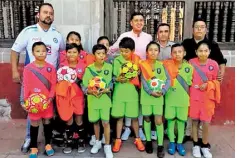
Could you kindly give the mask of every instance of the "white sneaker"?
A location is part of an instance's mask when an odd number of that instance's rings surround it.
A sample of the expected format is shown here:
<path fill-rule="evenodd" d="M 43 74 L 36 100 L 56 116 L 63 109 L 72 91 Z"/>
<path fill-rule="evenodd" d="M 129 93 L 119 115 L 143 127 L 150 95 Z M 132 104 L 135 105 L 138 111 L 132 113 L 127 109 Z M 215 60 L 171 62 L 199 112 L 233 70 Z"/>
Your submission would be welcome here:
<path fill-rule="evenodd" d="M 124 132 L 123 133 L 121 137 L 121 140 L 125 141 L 126 139 L 127 141 L 131 133 L 131 131 L 129 127 L 126 127 Z"/>
<path fill-rule="evenodd" d="M 201 158 L 200 146 L 194 146 L 192 152 L 193 156 L 196 158 Z"/>
<path fill-rule="evenodd" d="M 96 141 L 96 138 L 94 134 L 93 136 L 92 134 L 91 139 L 89 142 L 89 143 L 92 147 L 95 143 Z"/>
<path fill-rule="evenodd" d="M 97 140 L 96 140 L 94 145 L 93 146 L 91 150 L 91 153 L 94 154 L 98 153 L 102 146 L 101 141 Z"/>
<path fill-rule="evenodd" d="M 104 149 L 105 157 L 108 158 L 113 158 L 113 154 L 111 149 L 111 145 L 104 145 Z"/>
<path fill-rule="evenodd" d="M 212 158 L 212 155 L 209 148 L 201 148 L 201 151 L 204 157 L 207 158 Z"/>
<path fill-rule="evenodd" d="M 151 131 L 151 139 L 153 140 L 157 140 L 157 138 L 156 131 Z"/>
<path fill-rule="evenodd" d="M 103 133 L 102 137 L 102 141 L 101 139 L 102 144 L 105 144 L 105 137 Z"/>
<path fill-rule="evenodd" d="M 143 132 L 142 128 L 139 128 L 139 136 L 142 141 L 146 141 L 146 138 Z"/>

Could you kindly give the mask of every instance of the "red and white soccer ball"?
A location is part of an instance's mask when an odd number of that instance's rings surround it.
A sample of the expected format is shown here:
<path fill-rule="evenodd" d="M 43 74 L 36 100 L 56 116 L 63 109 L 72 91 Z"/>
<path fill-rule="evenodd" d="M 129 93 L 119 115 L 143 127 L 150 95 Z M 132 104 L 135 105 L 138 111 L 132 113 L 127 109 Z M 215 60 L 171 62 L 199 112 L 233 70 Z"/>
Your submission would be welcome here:
<path fill-rule="evenodd" d="M 163 87 L 165 86 L 165 82 L 156 78 L 153 79 L 148 81 L 148 85 L 151 90 L 155 92 L 161 92 Z"/>
<path fill-rule="evenodd" d="M 71 68 L 67 66 L 66 66 L 59 68 L 57 72 L 57 78 L 58 82 L 61 81 L 67 81 L 71 83 L 74 83 L 76 81 L 77 77 L 77 72 Z"/>
<path fill-rule="evenodd" d="M 49 107 L 47 98 L 44 94 L 38 93 L 34 93 L 30 95 L 25 102 L 24 106 L 26 110 L 30 113 L 37 113 L 42 112 L 47 109 L 49 108 L 47 107 Z"/>

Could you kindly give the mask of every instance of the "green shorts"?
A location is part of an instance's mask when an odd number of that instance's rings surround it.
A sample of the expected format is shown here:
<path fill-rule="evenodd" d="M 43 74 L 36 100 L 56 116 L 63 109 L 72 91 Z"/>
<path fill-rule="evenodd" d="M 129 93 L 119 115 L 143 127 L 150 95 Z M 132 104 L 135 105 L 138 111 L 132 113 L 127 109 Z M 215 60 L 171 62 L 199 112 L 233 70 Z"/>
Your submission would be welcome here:
<path fill-rule="evenodd" d="M 114 101 L 112 105 L 112 110 L 111 115 L 116 118 L 126 117 L 133 118 L 137 118 L 139 114 L 139 105 L 138 101 L 128 102 L 126 102 Z"/>
<path fill-rule="evenodd" d="M 88 117 L 90 122 L 93 123 L 100 121 L 98 120 L 106 121 L 106 122 L 110 120 L 110 108 L 96 109 L 90 109 L 89 107 L 88 112 Z"/>
<path fill-rule="evenodd" d="M 163 105 L 142 105 L 142 115 L 145 116 L 149 116 L 153 115 L 158 116 L 162 116 L 163 114 Z"/>
<path fill-rule="evenodd" d="M 171 119 L 175 119 L 176 118 L 182 121 L 187 121 L 188 115 L 188 107 L 178 107 L 166 106 L 165 109 L 165 118 L 169 120 Z"/>

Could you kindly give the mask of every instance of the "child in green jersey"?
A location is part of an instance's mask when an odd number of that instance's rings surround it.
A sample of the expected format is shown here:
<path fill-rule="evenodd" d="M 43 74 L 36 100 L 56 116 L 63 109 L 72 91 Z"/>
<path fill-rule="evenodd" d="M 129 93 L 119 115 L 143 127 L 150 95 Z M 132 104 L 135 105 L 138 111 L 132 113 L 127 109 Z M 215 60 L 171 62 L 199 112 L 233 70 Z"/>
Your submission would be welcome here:
<path fill-rule="evenodd" d="M 189 87 L 192 83 L 192 79 L 193 69 L 191 65 L 185 61 L 184 62 L 183 58 L 186 54 L 184 47 L 180 44 L 174 44 L 171 49 L 171 54 L 172 58 L 173 59 L 164 61 L 164 64 L 168 71 L 171 77 L 171 87 L 166 94 L 165 99 L 165 117 L 168 121 L 168 135 L 170 142 L 168 148 L 168 152 L 169 154 L 174 155 L 177 148 L 178 153 L 182 156 L 183 156 L 187 153 L 186 152 L 182 143 L 183 142 L 185 123 L 187 121 L 189 104 Z M 174 131 L 175 123 L 177 123 L 178 132 L 178 136 L 177 145 L 175 142 L 175 136 Z"/>
<path fill-rule="evenodd" d="M 98 44 L 93 47 L 93 53 L 95 57 L 95 62 L 87 67 L 85 71 L 85 73 L 83 77 L 83 86 L 84 91 L 87 95 L 88 105 L 88 113 L 89 121 L 93 123 L 94 123 L 94 131 L 96 139 L 96 141 L 91 150 L 92 155 L 93 154 L 98 153 L 102 146 L 100 139 L 99 140 L 100 134 L 100 126 L 99 121 L 102 121 L 102 124 L 104 128 L 105 143 L 104 150 L 106 157 L 107 158 L 112 158 L 113 156 L 111 149 L 110 140 L 110 123 L 109 125 L 110 114 L 111 102 L 110 93 L 112 89 L 112 65 L 105 62 L 106 52 L 107 50 L 105 46 L 100 44 Z M 106 83 L 106 88 L 99 92 L 96 90 L 88 88 L 89 82 L 93 77 L 102 77 L 103 79 Z"/>
<path fill-rule="evenodd" d="M 151 42 L 147 45 L 146 50 L 147 54 L 147 58 L 144 62 L 143 60 L 140 65 L 142 74 L 141 75 L 142 88 L 141 89 L 141 97 L 140 101 L 142 106 L 142 114 L 144 117 L 144 127 L 146 138 L 146 144 L 145 148 L 147 153 L 152 153 L 153 151 L 152 143 L 151 138 L 151 123 L 150 116 L 154 115 L 154 120 L 156 128 L 156 130 L 158 138 L 157 157 L 159 158 L 163 158 L 165 154 L 164 151 L 163 143 L 164 133 L 164 129 L 162 120 L 163 112 L 164 97 L 163 96 L 167 91 L 170 86 L 170 79 L 168 73 L 164 67 L 162 62 L 158 61 L 157 60 L 159 53 L 159 45 L 155 42 Z M 160 85 L 159 89 L 155 89 L 155 87 L 153 84 L 159 85 L 157 81 L 157 78 L 163 84 L 164 84 L 162 88 Z"/>
<path fill-rule="evenodd" d="M 139 99 L 138 92 L 136 88 L 140 86 L 136 84 L 138 83 L 139 85 L 139 81 L 138 77 L 133 78 L 135 79 L 129 80 L 125 78 L 125 77 L 121 75 L 121 67 L 124 63 L 131 62 L 134 64 L 139 65 L 140 59 L 137 55 L 134 54 L 135 47 L 135 43 L 133 39 L 128 37 L 124 37 L 119 44 L 120 51 L 120 55 L 114 59 L 113 68 L 113 73 L 115 80 L 115 85 L 113 95 L 113 103 L 111 115 L 116 118 L 118 118 L 117 123 L 117 130 L 115 143 L 113 147 L 113 152 L 119 152 L 120 149 L 122 144 L 121 138 L 121 134 L 123 125 L 123 119 L 125 116 L 131 118 L 132 118 L 132 126 L 134 130 L 135 136 L 135 141 L 134 143 L 139 151 L 144 151 L 145 148 L 140 138 L 138 133 L 139 127 L 138 123 Z"/>

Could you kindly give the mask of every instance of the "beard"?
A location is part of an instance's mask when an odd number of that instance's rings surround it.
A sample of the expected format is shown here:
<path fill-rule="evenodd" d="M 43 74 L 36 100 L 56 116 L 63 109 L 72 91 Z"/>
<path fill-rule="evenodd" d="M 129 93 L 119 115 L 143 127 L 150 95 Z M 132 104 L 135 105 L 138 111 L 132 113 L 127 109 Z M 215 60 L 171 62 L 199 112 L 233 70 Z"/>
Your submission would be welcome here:
<path fill-rule="evenodd" d="M 45 18 L 44 20 L 40 20 L 41 22 L 47 25 L 50 25 L 54 22 L 49 18 Z M 50 19 L 50 21 L 45 20 L 47 19 Z"/>

